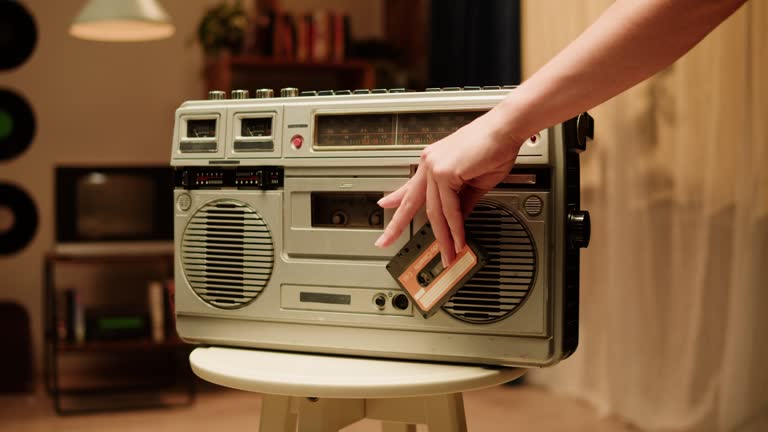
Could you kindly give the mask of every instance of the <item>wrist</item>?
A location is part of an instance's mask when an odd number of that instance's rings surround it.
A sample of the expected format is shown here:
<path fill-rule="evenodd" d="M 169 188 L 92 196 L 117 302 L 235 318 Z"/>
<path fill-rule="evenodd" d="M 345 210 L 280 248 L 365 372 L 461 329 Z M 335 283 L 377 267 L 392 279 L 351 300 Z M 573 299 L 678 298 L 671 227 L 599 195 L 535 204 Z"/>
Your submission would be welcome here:
<path fill-rule="evenodd" d="M 518 147 L 522 145 L 528 138 L 539 131 L 531 127 L 532 123 L 524 118 L 524 106 L 518 98 L 513 97 L 514 90 L 511 95 L 503 100 L 495 107 L 487 113 L 489 124 L 489 131 L 495 140 L 510 143 Z"/>

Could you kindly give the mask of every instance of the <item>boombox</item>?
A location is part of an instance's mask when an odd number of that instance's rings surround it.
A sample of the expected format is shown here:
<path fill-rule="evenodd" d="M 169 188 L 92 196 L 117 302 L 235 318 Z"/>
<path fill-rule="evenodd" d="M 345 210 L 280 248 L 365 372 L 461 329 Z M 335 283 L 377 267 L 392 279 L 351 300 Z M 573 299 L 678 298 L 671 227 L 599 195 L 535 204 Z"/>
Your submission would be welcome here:
<path fill-rule="evenodd" d="M 578 338 L 579 280 L 579 250 L 589 244 L 589 214 L 580 208 L 579 154 L 592 134 L 592 119 L 587 113 L 537 133 L 524 143 L 511 173 L 479 203 L 466 221 L 466 230 L 485 252 L 485 264 L 429 318 L 420 314 L 385 267 L 427 220 L 422 211 L 393 246 L 383 249 L 373 246 L 394 213 L 379 207 L 376 201 L 404 184 L 416 170 L 421 150 L 482 115 L 515 90 L 501 87 L 464 87 L 411 92 L 400 89 L 306 92 L 286 87 L 277 98 L 270 89 L 258 89 L 253 99 L 245 90 L 210 92 L 209 100 L 187 101 L 176 111 L 172 155 L 175 173 L 174 224 L 177 333 L 190 343 L 333 354 L 496 365 L 547 366 L 564 359 L 576 349 Z"/>

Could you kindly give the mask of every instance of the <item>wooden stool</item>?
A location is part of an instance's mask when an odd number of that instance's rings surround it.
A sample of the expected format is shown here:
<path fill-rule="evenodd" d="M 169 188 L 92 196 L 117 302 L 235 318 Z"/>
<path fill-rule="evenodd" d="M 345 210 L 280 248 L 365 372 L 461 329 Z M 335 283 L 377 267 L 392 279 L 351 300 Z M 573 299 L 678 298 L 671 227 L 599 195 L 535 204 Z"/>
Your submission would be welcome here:
<path fill-rule="evenodd" d="M 525 369 L 444 364 L 378 359 L 216 347 L 196 348 L 189 357 L 193 371 L 203 379 L 224 386 L 263 394 L 263 399 L 260 432 L 335 432 L 364 418 L 384 420 L 384 432 L 403 432 L 415 430 L 414 424 L 426 424 L 431 432 L 467 432 L 462 392 L 493 386 L 516 379 L 524 373 Z"/>

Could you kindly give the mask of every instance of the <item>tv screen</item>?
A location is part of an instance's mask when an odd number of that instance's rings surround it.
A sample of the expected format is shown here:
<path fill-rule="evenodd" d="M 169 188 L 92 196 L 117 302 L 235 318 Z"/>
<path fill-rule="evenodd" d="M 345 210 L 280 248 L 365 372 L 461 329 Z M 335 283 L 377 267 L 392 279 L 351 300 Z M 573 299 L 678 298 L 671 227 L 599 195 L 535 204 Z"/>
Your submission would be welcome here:
<path fill-rule="evenodd" d="M 95 171 L 78 179 L 76 195 L 77 216 L 77 233 L 82 239 L 129 238 L 127 237 L 152 238 L 157 228 L 153 208 L 153 197 L 157 194 L 156 185 L 152 178 L 134 174 L 112 174 Z"/>
<path fill-rule="evenodd" d="M 96 243 L 107 243 L 119 248 L 121 244 L 172 240 L 173 170 L 169 167 L 147 166 L 118 167 L 56 167 L 56 236 L 58 244 L 85 245 Z"/>

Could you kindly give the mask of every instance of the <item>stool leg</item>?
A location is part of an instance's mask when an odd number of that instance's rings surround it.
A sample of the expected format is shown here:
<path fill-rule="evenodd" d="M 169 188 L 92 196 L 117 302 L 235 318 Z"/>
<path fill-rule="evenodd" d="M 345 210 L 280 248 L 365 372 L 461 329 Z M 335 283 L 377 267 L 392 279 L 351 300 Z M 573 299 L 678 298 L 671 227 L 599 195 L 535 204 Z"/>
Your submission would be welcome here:
<path fill-rule="evenodd" d="M 364 418 L 365 416 L 365 401 L 362 399 L 318 399 L 300 398 L 298 408 L 298 432 L 337 432 L 341 429 Z"/>
<path fill-rule="evenodd" d="M 262 397 L 262 405 L 260 425 L 259 431 L 264 432 L 295 432 L 297 418 L 296 414 L 291 412 L 291 397 L 287 396 L 269 395 L 265 393 Z"/>
<path fill-rule="evenodd" d="M 426 420 L 429 432 L 467 432 L 467 428 L 462 395 L 461 393 L 450 394 L 424 397 L 424 405 Z"/>
<path fill-rule="evenodd" d="M 384 421 L 383 423 L 382 432 L 416 432 L 416 426 L 412 424 L 408 424 Z"/>

